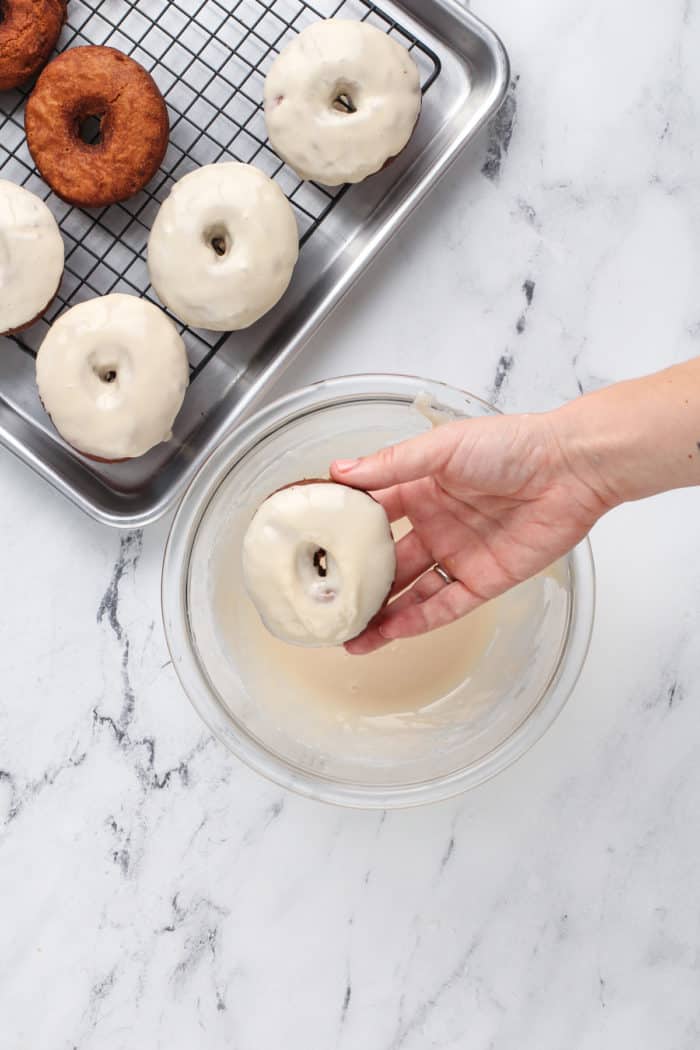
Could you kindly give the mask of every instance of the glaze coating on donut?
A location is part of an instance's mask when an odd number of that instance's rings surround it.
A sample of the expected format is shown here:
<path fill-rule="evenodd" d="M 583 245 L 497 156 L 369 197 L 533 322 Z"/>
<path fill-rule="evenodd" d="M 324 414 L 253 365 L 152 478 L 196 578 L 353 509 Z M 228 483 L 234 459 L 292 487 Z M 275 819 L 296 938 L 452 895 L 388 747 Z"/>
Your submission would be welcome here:
<path fill-rule="evenodd" d="M 156 216 L 149 239 L 148 262 L 151 281 L 161 301 L 179 318 L 192 327 L 221 331 L 238 331 L 254 323 L 277 303 L 289 285 L 299 254 L 297 223 L 291 205 L 277 184 L 260 170 L 248 164 L 226 162 L 204 166 L 182 177 L 174 186 Z"/>
<path fill-rule="evenodd" d="M 244 538 L 242 556 L 245 585 L 249 595 L 268 630 L 283 641 L 303 647 L 324 647 L 341 645 L 360 634 L 386 602 L 395 579 L 396 557 L 391 529 L 384 509 L 368 494 L 333 482 L 308 480 L 283 488 L 264 501 L 254 516 Z"/>
<path fill-rule="evenodd" d="M 182 404 L 190 375 L 184 343 L 172 321 L 156 305 L 135 296 L 114 294 L 80 303 L 59 317 L 42 343 L 37 358 L 37 382 L 40 399 L 60 434 L 72 447 L 96 461 L 111 462 L 138 457 L 171 436 L 173 422 Z"/>
<path fill-rule="evenodd" d="M 4 332 L 0 331 L 0 337 L 12 337 L 20 334 L 26 331 L 32 327 L 42 319 L 55 298 L 58 288 L 44 308 L 28 321 L 9 329 Z"/>
<path fill-rule="evenodd" d="M 66 17 L 66 0 L 0 0 L 0 90 L 9 90 L 20 86 L 37 74 L 48 60 L 56 44 Z"/>
<path fill-rule="evenodd" d="M 270 141 L 277 152 L 301 177 L 329 185 L 358 182 L 379 171 L 407 146 L 419 118 L 422 102 L 419 68 L 405 47 L 369 23 L 339 19 L 317 21 L 299 34 L 273 62 L 265 81 L 265 115 Z"/>
<path fill-rule="evenodd" d="M 64 245 L 56 220 L 47 206 L 38 196 L 8 180 L 0 179 L 0 335 L 12 335 L 24 330 L 41 317 L 56 295 L 61 281 L 64 265 Z"/>
<path fill-rule="evenodd" d="M 46 67 L 30 96 L 26 106 L 25 124 L 29 149 L 42 177 L 64 201 L 84 207 L 100 207 L 128 199 L 144 187 L 156 173 L 164 157 L 168 142 L 169 124 L 166 105 L 154 80 L 142 66 L 114 48 L 87 45 L 64 52 Z M 99 140 L 92 145 L 81 139 L 81 124 L 90 117 L 99 120 Z"/>

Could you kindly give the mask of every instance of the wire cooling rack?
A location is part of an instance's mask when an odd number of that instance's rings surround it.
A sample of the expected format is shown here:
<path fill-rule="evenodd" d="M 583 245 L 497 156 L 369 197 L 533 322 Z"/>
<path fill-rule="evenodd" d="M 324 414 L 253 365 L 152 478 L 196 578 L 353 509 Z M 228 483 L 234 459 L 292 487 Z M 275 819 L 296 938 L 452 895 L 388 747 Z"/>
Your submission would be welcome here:
<path fill-rule="evenodd" d="M 299 180 L 268 145 L 262 108 L 264 78 L 271 61 L 296 33 L 320 18 L 346 17 L 370 22 L 399 39 L 412 53 L 419 67 L 425 92 L 440 74 L 440 61 L 434 51 L 372 3 L 365 0 L 232 0 L 198 0 L 188 5 L 182 0 L 98 0 L 90 6 L 81 0 L 68 0 L 69 17 L 58 50 L 88 44 L 110 45 L 132 56 L 152 73 L 166 100 L 171 120 L 170 144 L 162 168 L 146 189 L 129 201 L 98 210 L 84 210 L 67 205 L 49 191 L 35 169 L 26 144 L 23 115 L 27 90 L 0 94 L 0 176 L 22 184 L 45 199 L 58 220 L 66 245 L 66 268 L 58 296 L 44 319 L 14 340 L 23 351 L 34 356 L 54 318 L 67 307 L 96 296 L 121 291 L 157 300 L 149 284 L 146 257 L 147 236 L 159 207 L 176 180 L 199 165 L 230 159 L 255 164 L 278 182 L 291 201 L 299 223 L 302 244 L 310 238 L 342 198 L 347 186 L 335 190 Z M 176 322 L 187 344 L 192 380 L 198 376 L 229 336 L 189 329 Z"/>

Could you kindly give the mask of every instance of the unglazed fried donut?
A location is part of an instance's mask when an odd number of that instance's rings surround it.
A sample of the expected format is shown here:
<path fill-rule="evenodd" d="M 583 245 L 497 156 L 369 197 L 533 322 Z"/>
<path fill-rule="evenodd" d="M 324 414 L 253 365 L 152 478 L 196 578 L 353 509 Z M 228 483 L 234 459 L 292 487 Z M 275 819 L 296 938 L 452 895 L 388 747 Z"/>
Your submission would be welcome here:
<path fill-rule="evenodd" d="M 27 102 L 25 124 L 29 149 L 41 175 L 58 196 L 69 203 L 85 207 L 100 207 L 128 199 L 144 187 L 156 173 L 165 155 L 169 134 L 168 114 L 162 95 L 149 73 L 135 61 L 116 49 L 98 46 L 73 48 L 61 54 L 45 68 Z M 100 135 L 96 144 L 89 144 L 81 138 L 81 125 L 91 116 L 100 122 Z"/>
<path fill-rule="evenodd" d="M 37 74 L 48 60 L 56 44 L 66 17 L 66 0 L 4 0 L 0 6 L 0 90 L 9 90 L 20 86 Z"/>

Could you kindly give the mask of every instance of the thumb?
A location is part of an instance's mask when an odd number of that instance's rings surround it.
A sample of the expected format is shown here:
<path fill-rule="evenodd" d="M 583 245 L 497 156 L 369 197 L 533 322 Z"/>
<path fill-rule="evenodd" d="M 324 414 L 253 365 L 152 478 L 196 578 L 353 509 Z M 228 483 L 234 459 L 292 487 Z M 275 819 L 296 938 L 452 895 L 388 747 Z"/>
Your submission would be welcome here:
<path fill-rule="evenodd" d="M 387 488 L 397 484 L 413 481 L 437 473 L 444 467 L 457 444 L 465 422 L 461 421 L 444 425 L 417 437 L 383 449 L 375 454 L 356 460 L 338 460 L 331 465 L 331 475 L 333 479 L 344 484 L 372 491 Z"/>

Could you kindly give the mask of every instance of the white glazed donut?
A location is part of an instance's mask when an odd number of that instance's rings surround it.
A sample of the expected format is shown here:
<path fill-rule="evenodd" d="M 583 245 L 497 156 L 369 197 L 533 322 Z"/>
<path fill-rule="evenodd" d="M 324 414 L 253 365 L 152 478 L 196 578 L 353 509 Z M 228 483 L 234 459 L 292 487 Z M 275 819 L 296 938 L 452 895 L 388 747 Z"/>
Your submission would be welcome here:
<path fill-rule="evenodd" d="M 273 62 L 265 82 L 265 115 L 270 141 L 277 152 L 300 176 L 329 186 L 359 182 L 382 169 L 388 161 L 399 154 L 407 145 L 420 115 L 422 97 L 419 70 L 405 46 L 368 23 L 333 18 L 310 25 Z"/>
<path fill-rule="evenodd" d="M 208 165 L 186 175 L 176 183 L 157 214 L 149 239 L 148 262 L 152 284 L 162 302 L 189 326 L 218 331 L 234 331 L 248 327 L 265 314 L 279 301 L 289 285 L 299 254 L 298 229 L 292 207 L 280 188 L 261 171 L 247 164 L 232 162 Z"/>
<path fill-rule="evenodd" d="M 394 581 L 396 569 L 395 546 L 385 510 L 368 494 L 332 482 L 302 482 L 277 492 L 260 505 L 243 540 L 243 571 L 246 588 L 268 630 L 283 641 L 304 647 L 325 647 L 341 645 L 359 635 L 385 603 Z"/>
<path fill-rule="evenodd" d="M 37 357 L 37 382 L 41 401 L 60 434 L 75 449 L 95 458 L 113 461 L 137 457 L 171 436 L 172 424 L 182 404 L 189 379 L 189 368 L 184 343 L 172 321 L 156 305 L 132 295 L 114 294 L 81 303 L 60 316 L 44 339 Z"/>
<path fill-rule="evenodd" d="M 0 335 L 8 335 L 25 328 L 42 315 L 57 293 L 62 277 L 64 265 L 64 244 L 56 221 L 45 203 L 33 193 L 9 181 L 0 179 Z"/>

